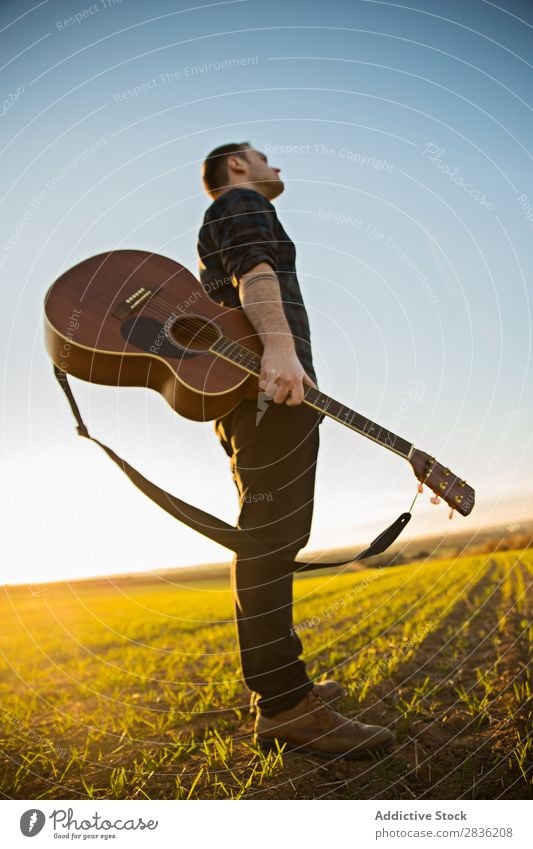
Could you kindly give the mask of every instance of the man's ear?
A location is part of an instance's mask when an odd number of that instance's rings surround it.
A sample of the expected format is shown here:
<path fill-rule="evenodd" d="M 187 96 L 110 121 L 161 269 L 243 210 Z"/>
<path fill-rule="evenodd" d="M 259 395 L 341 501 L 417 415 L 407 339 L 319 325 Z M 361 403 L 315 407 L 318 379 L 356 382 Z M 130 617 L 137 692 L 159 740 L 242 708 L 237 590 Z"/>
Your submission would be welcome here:
<path fill-rule="evenodd" d="M 244 174 L 246 171 L 246 163 L 241 157 L 229 155 L 227 161 L 228 169 L 231 169 L 234 173 L 239 174 Z"/>

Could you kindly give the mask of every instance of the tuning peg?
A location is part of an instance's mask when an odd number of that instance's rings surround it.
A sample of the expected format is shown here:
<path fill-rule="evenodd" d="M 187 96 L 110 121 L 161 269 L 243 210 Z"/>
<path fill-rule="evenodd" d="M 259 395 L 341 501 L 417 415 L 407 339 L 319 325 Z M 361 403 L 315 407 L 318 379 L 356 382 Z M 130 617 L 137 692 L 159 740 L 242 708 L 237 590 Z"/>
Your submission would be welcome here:
<path fill-rule="evenodd" d="M 423 484 L 421 483 L 420 482 L 417 489 L 419 493 L 422 493 L 423 491 Z"/>
<path fill-rule="evenodd" d="M 439 496 L 438 495 L 434 495 L 429 499 L 431 503 L 436 504 L 436 505 L 440 503 L 441 500 Z"/>
<path fill-rule="evenodd" d="M 451 520 L 453 517 L 454 509 L 453 506 L 450 510 L 450 512 L 448 518 Z"/>

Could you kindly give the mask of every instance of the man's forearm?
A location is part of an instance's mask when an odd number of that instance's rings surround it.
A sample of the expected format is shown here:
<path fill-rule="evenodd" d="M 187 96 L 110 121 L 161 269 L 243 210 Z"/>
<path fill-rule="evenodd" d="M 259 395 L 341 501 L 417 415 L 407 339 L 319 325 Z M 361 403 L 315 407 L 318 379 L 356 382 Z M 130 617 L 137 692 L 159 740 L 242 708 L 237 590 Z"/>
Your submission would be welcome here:
<path fill-rule="evenodd" d="M 294 350 L 294 340 L 284 312 L 277 275 L 268 263 L 261 262 L 239 279 L 239 294 L 242 306 L 245 313 L 257 332 L 265 349 L 274 346 L 281 347 L 285 349 Z"/>
<path fill-rule="evenodd" d="M 239 279 L 239 294 L 243 309 L 259 336 L 263 345 L 259 383 L 259 387 L 277 403 L 285 402 L 290 405 L 300 404 L 304 397 L 304 384 L 316 386 L 304 369 L 297 356 L 293 336 L 284 312 L 279 283 L 276 274 L 268 263 L 263 262 L 258 264 Z"/>

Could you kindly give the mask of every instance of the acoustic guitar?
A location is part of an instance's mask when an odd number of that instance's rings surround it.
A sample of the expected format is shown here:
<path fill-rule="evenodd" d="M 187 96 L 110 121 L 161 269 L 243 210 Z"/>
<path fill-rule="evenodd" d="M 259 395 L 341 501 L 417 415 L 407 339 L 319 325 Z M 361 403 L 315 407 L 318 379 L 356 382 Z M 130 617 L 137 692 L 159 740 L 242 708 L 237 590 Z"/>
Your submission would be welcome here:
<path fill-rule="evenodd" d="M 174 410 L 188 419 L 206 421 L 220 417 L 231 411 L 242 399 L 257 397 L 262 345 L 242 309 L 224 307 L 211 299 L 190 271 L 171 258 L 136 250 L 116 250 L 86 259 L 63 274 L 48 290 L 45 301 L 45 342 L 50 357 L 59 369 L 78 378 L 105 385 L 149 387 L 161 393 Z M 436 495 L 431 499 L 435 504 L 442 498 L 452 509 L 464 516 L 471 514 L 475 499 L 474 489 L 429 455 L 406 440 L 312 387 L 306 386 L 304 403 L 407 460 L 421 484 L 426 484 Z"/>

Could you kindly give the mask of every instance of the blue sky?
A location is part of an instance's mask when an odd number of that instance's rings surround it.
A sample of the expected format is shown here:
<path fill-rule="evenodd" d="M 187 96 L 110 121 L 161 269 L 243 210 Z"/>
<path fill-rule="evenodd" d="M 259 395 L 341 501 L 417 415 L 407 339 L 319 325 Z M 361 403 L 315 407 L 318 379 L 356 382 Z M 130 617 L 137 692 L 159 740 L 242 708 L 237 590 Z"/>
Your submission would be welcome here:
<path fill-rule="evenodd" d="M 170 255 L 197 273 L 196 235 L 208 202 L 199 177 L 203 156 L 220 142 L 249 140 L 281 168 L 287 191 L 276 201 L 280 220 L 297 245 L 299 277 L 310 316 L 320 388 L 434 455 L 477 488 L 477 505 L 471 517 L 449 520 L 446 505 L 431 506 L 428 491 L 419 497 L 405 538 L 532 518 L 531 276 L 533 235 L 532 104 L 533 6 L 524 2 L 425 2 L 412 5 L 371 0 L 319 3 L 246 0 L 211 4 L 104 0 L 48 3 L 3 2 L 0 8 L 2 70 L 0 248 L 2 372 L 3 581 L 35 581 L 227 559 L 227 552 L 174 522 L 139 494 L 96 447 L 76 437 L 70 413 L 55 384 L 42 338 L 42 303 L 47 287 L 66 269 L 90 255 L 126 246 Z M 238 506 L 225 457 L 211 426 L 181 420 L 155 392 L 93 386 L 72 380 L 90 429 L 164 487 L 234 523 Z M 409 466 L 398 457 L 329 421 L 324 424 L 311 549 L 365 544 L 409 506 L 417 487 Z"/>

